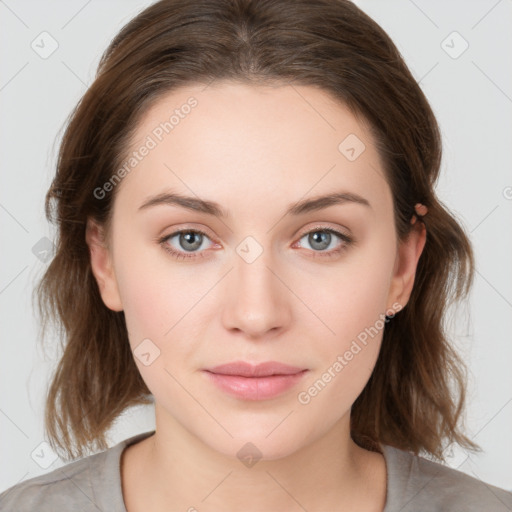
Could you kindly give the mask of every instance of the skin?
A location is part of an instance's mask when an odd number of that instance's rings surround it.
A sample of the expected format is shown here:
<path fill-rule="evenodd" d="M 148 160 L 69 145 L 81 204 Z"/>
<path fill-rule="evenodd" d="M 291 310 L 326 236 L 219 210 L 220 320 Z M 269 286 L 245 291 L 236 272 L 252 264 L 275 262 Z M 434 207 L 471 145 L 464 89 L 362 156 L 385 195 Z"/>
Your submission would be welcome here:
<path fill-rule="evenodd" d="M 101 227 L 89 220 L 87 234 L 92 267 L 105 305 L 115 311 L 124 310 L 132 350 L 148 337 L 161 353 L 148 367 L 135 357 L 137 367 L 155 398 L 155 435 L 126 449 L 122 457 L 123 494 L 128 511 L 197 510 L 201 511 L 338 510 L 382 511 L 386 497 L 386 469 L 383 455 L 363 449 L 350 439 L 350 408 L 366 384 L 375 365 L 382 340 L 382 328 L 308 404 L 300 404 L 296 395 L 313 385 L 362 332 L 409 299 L 426 235 L 423 224 L 416 222 L 407 240 L 397 245 L 391 191 L 384 177 L 381 161 L 366 126 L 323 90 L 307 86 L 251 86 L 219 81 L 208 87 L 197 85 L 172 91 L 149 110 L 140 122 L 131 148 L 138 148 L 155 127 L 192 95 L 199 103 L 117 186 L 110 244 L 104 242 Z M 297 386 L 272 399 L 255 402 L 229 396 L 210 383 L 201 369 L 236 360 L 258 362 L 274 360 L 310 370 Z M 218 202 L 231 213 L 229 218 L 223 219 L 165 204 L 137 211 L 147 198 L 167 190 Z M 199 250 L 209 257 L 178 260 L 169 255 L 156 239 L 186 227 L 208 232 Z M 371 209 L 355 203 L 340 204 L 296 217 L 283 214 L 290 203 L 342 190 L 358 194 L 370 201 Z M 330 259 L 305 233 L 327 227 L 352 235 L 355 242 Z M 367 148 L 351 162 L 337 148 L 347 134 L 355 134 Z M 258 241 L 263 253 L 249 264 L 235 250 L 248 235 Z M 241 463 L 236 453 L 249 441 L 260 450 L 262 458 L 250 468 Z M 177 235 L 166 243 L 185 254 L 186 242 Z M 346 243 L 333 235 L 325 253 Z"/>

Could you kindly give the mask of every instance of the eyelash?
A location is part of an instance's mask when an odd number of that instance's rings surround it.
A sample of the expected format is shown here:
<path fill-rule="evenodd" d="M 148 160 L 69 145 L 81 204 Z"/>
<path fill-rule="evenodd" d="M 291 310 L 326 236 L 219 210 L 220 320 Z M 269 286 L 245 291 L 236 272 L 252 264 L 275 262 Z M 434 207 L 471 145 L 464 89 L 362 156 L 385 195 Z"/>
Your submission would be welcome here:
<path fill-rule="evenodd" d="M 321 257 L 322 258 L 331 258 L 340 254 L 344 251 L 354 242 L 352 238 L 334 229 L 326 227 L 316 227 L 311 230 L 305 232 L 300 235 L 299 240 L 309 234 L 319 232 L 327 232 L 339 237 L 344 243 L 337 248 L 329 251 L 313 251 L 313 258 Z M 187 254 L 171 248 L 167 243 L 168 240 L 182 233 L 189 233 L 200 234 L 208 238 L 210 238 L 207 233 L 199 229 L 193 228 L 195 229 L 184 229 L 176 231 L 157 240 L 161 247 L 173 257 L 177 259 L 182 260 L 193 258 L 205 258 L 204 251 Z"/>

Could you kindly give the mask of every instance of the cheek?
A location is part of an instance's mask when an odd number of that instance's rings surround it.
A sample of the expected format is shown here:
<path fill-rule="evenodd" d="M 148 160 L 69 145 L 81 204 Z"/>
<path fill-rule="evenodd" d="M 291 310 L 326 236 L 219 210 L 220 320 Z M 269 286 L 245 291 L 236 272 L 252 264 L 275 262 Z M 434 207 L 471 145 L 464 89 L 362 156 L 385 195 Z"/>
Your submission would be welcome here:
<path fill-rule="evenodd" d="M 322 419 L 323 429 L 335 423 L 350 410 L 353 404 L 363 390 L 370 377 L 376 362 L 381 341 L 381 333 L 365 346 L 358 342 L 349 345 L 346 350 L 340 350 L 331 357 L 328 364 L 320 371 L 315 373 L 298 391 L 297 400 L 299 411 L 306 418 L 316 417 Z M 350 352 L 350 359 L 346 356 Z"/>
<path fill-rule="evenodd" d="M 166 259 L 163 249 L 156 247 L 148 247 L 140 243 L 141 248 L 130 246 L 130 251 L 127 246 L 123 252 L 123 242 L 126 238 L 120 237 L 118 246 L 121 257 L 117 259 L 115 267 L 119 291 L 123 305 L 127 327 L 132 345 L 145 338 L 154 339 L 158 346 L 173 334 L 169 332 L 197 299 L 190 281 L 184 273 L 172 268 Z"/>
<path fill-rule="evenodd" d="M 172 268 L 161 256 L 157 258 L 154 252 L 148 250 L 138 252 L 134 250 L 126 257 L 116 263 L 116 273 L 130 344 L 139 372 L 150 390 L 156 397 L 158 389 L 168 389 L 174 381 L 169 373 L 186 372 L 188 367 L 193 367 L 192 357 L 197 348 L 193 330 L 197 322 L 197 312 L 194 307 L 207 290 L 207 285 L 191 286 L 193 276 Z"/>
<path fill-rule="evenodd" d="M 315 348 L 320 364 L 315 367 L 315 371 L 306 385 L 301 388 L 303 400 L 298 396 L 299 403 L 306 405 L 311 404 L 311 411 L 318 407 L 318 413 L 330 407 L 334 416 L 341 410 L 348 409 L 364 388 L 373 370 L 379 354 L 383 334 L 386 324 L 385 318 L 391 274 L 394 258 L 393 250 L 385 251 L 382 244 L 379 251 L 377 244 L 375 251 L 362 252 L 355 258 L 331 272 L 330 279 L 323 278 L 317 281 L 318 287 L 309 289 L 307 305 L 319 316 L 308 323 L 312 330 L 315 321 L 319 332 L 323 333 L 317 337 L 318 343 Z M 306 293 L 305 287 L 301 293 Z"/>
<path fill-rule="evenodd" d="M 363 338 L 366 331 L 376 326 L 382 330 L 382 320 L 386 314 L 392 267 L 391 257 L 387 257 L 381 253 L 380 257 L 368 257 L 362 255 L 338 267 L 331 267 L 329 274 L 321 276 L 314 280 L 316 286 L 297 283 L 298 295 L 307 298 L 306 303 L 310 309 L 318 317 L 313 319 L 316 323 L 318 333 L 323 332 L 319 338 L 326 341 L 322 344 L 329 353 L 346 350 L 351 341 L 359 336 Z M 313 324 L 308 322 L 312 329 Z"/>
<path fill-rule="evenodd" d="M 317 338 L 316 354 L 319 362 L 310 378 L 301 388 L 297 396 L 297 400 L 308 414 L 322 416 L 327 424 L 335 422 L 344 411 L 348 411 L 367 383 L 375 366 L 380 350 L 385 324 L 385 297 L 377 286 L 368 290 L 365 284 L 359 280 L 358 286 L 337 294 L 332 293 L 331 298 L 336 296 L 335 307 L 331 304 L 330 309 L 325 310 L 323 320 L 335 334 L 325 329 L 325 334 Z"/>
<path fill-rule="evenodd" d="M 190 341 L 190 332 L 184 330 L 187 324 L 186 312 L 191 308 L 186 297 L 171 276 L 162 275 L 154 270 L 148 273 L 137 273 L 134 266 L 122 281 L 121 292 L 129 340 L 134 359 L 142 378 L 157 401 L 172 398 L 176 400 L 180 395 L 180 387 L 172 377 L 174 375 L 180 382 L 183 375 L 177 375 L 175 362 L 180 360 L 179 369 L 185 371 L 195 346 Z M 177 406 L 170 403 L 171 408 Z M 160 396 L 164 389 L 164 396 Z"/>
<path fill-rule="evenodd" d="M 127 278 L 123 279 L 120 291 L 123 303 L 126 322 L 132 345 L 144 338 L 154 339 L 157 345 L 172 325 L 172 317 L 170 313 L 176 305 L 172 303 L 172 294 L 163 295 L 162 282 L 150 276 L 143 276 L 131 273 Z"/>

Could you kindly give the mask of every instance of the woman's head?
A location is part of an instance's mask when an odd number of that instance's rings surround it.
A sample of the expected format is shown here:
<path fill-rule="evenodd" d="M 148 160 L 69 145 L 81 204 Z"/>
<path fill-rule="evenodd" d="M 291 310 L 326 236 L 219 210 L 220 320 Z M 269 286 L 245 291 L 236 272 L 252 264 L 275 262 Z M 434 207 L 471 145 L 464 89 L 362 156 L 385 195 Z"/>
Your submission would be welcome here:
<path fill-rule="evenodd" d="M 62 142 L 57 173 L 47 197 L 47 217 L 55 199 L 59 232 L 57 252 L 39 287 L 41 309 L 62 321 L 67 344 L 48 396 L 47 430 L 54 445 L 79 454 L 88 445 L 104 446 L 104 433 L 126 407 L 155 398 L 158 416 L 172 418 L 217 450 L 230 454 L 241 441 L 253 441 L 268 458 L 283 456 L 316 439 L 349 414 L 352 439 L 370 449 L 380 442 L 440 456 L 443 439 L 475 447 L 456 427 L 464 399 L 462 368 L 443 331 L 443 317 L 449 301 L 462 297 L 471 283 L 473 260 L 468 238 L 433 193 L 442 154 L 438 127 L 428 103 L 389 37 L 353 3 L 343 1 L 237 1 L 160 1 L 147 9 L 120 32 L 103 56 L 96 79 L 72 115 Z M 239 401 L 213 388 L 202 369 L 237 360 L 278 361 L 308 369 L 298 387 L 269 401 Z M 307 201 L 343 192 L 343 204 L 323 200 L 323 210 L 303 205 Z M 279 423 L 293 407 L 297 412 L 280 432 L 267 438 L 270 427 Z M 155 203 L 167 193 L 182 197 L 181 206 Z M 428 216 L 414 223 L 414 204 L 428 205 Z M 202 199 L 215 215 L 191 210 Z M 450 398 L 452 378 L 461 387 L 457 399 Z M 167 250 L 177 251 L 197 255 L 179 260 Z M 232 435 L 221 437 L 216 417 Z M 208 416 L 192 396 L 213 410 Z"/>

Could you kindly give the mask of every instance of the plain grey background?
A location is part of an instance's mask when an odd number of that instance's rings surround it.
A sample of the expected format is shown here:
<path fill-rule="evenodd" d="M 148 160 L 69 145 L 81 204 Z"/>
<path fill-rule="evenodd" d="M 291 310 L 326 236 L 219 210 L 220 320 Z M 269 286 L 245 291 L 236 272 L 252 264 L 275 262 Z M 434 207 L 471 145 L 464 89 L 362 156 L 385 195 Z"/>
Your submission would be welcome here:
<path fill-rule="evenodd" d="M 512 130 L 511 0 L 436 1 L 416 0 L 360 0 L 355 2 L 390 34 L 428 98 L 442 129 L 444 156 L 438 194 L 469 232 L 477 257 L 477 277 L 468 306 L 455 312 L 448 329 L 470 369 L 466 431 L 485 451 L 477 456 L 455 448 L 448 459 L 449 465 L 492 484 L 512 490 L 512 346 L 510 333 L 512 329 L 512 214 L 511 134 Z M 62 466 L 45 443 L 43 427 L 44 400 L 55 351 L 49 348 L 46 360 L 37 339 L 37 318 L 32 310 L 31 291 L 48 263 L 45 249 L 55 233 L 44 217 L 43 200 L 53 174 L 60 131 L 69 113 L 92 81 L 101 53 L 120 28 L 150 2 L 141 0 L 94 0 L 28 1 L 0 0 L 0 66 L 1 152 L 0 223 L 1 227 L 0 304 L 2 333 L 0 367 L 0 491 L 19 482 Z M 123 415 L 109 434 L 111 444 L 154 427 L 152 407 L 138 407 Z"/>

